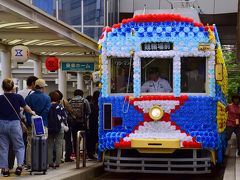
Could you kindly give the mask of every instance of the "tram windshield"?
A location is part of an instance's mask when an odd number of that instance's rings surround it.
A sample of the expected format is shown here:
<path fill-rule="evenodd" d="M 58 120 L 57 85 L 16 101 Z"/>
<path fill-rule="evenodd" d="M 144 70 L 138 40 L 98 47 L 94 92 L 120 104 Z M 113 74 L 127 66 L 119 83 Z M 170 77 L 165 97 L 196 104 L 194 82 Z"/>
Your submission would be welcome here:
<path fill-rule="evenodd" d="M 131 59 L 129 58 L 112 58 L 111 61 L 111 93 L 133 93 L 133 63 Z M 131 65 L 130 67 L 130 63 L 131 61 Z"/>
<path fill-rule="evenodd" d="M 142 81 L 141 92 L 144 93 L 160 93 L 158 92 L 164 93 L 168 93 L 172 92 L 173 68 L 173 60 L 171 59 L 150 58 L 149 58 L 142 58 L 141 61 L 141 83 Z"/>
<path fill-rule="evenodd" d="M 206 58 L 190 57 L 186 57 L 181 59 L 181 92 L 186 93 L 205 93 L 206 91 L 206 86 L 205 88 L 206 80 Z"/>

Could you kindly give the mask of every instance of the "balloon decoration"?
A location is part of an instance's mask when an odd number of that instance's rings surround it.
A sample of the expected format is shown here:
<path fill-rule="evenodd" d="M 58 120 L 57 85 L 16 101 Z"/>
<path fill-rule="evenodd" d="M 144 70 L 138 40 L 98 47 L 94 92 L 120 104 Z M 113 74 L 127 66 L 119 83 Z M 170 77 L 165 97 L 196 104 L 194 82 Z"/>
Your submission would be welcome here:
<path fill-rule="evenodd" d="M 14 46 L 11 51 L 11 58 L 13 61 L 22 62 L 26 62 L 30 57 L 30 51 L 28 47 L 23 45 L 16 45 L 18 46 Z"/>
<path fill-rule="evenodd" d="M 217 151 L 217 161 L 222 162 L 222 155 L 226 148 L 226 141 L 224 132 L 226 127 L 226 115 L 225 108 L 227 104 L 226 100 L 227 90 L 227 72 L 217 31 L 216 26 L 206 26 L 189 18 L 174 14 L 146 14 L 144 15 L 137 15 L 129 19 L 123 19 L 121 23 L 103 29 L 103 33 L 99 40 L 99 65 L 101 82 L 102 86 L 99 101 L 99 150 L 100 152 L 112 149 L 121 148 L 131 148 L 131 140 L 135 138 L 143 139 L 146 138 L 169 139 L 167 138 L 179 139 L 181 148 L 200 148 Z M 159 60 L 169 58 L 173 59 L 173 95 L 162 94 L 158 95 L 149 95 L 141 94 L 141 58 L 156 58 Z M 207 72 L 207 77 L 206 84 L 208 90 L 206 95 L 202 95 L 198 94 L 185 96 L 181 95 L 181 59 L 184 57 L 202 57 L 206 58 Z M 133 51 L 133 83 L 134 93 L 128 96 L 109 94 L 109 74 L 111 74 L 109 57 L 130 58 Z M 112 105 L 112 118 L 122 118 L 122 125 L 116 126 L 106 131 L 103 127 L 104 113 L 103 104 L 108 103 Z M 153 122 L 149 115 L 148 110 L 154 105 L 161 106 L 164 110 L 164 115 L 161 121 Z M 224 77 L 223 81 L 216 82 L 214 75 L 215 63 L 219 63 L 224 64 Z M 173 47 L 168 50 L 161 50 L 160 42 L 173 44 Z M 202 44 L 208 46 L 207 50 L 201 50 L 198 46 Z M 143 48 L 142 44 L 150 44 L 151 46 L 145 49 Z"/>
<path fill-rule="evenodd" d="M 58 58 L 54 56 L 49 56 L 48 58 L 47 56 L 45 63 L 46 69 L 52 72 L 57 71 L 60 67 L 60 62 L 59 58 Z"/>

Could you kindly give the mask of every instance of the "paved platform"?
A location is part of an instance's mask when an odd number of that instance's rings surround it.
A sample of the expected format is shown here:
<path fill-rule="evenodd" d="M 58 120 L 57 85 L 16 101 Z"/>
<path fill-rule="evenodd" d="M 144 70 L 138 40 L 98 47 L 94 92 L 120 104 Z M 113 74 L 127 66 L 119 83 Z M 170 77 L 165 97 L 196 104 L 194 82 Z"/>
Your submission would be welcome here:
<path fill-rule="evenodd" d="M 30 173 L 25 170 L 23 172 L 21 176 L 16 176 L 14 173 L 14 169 L 11 173 L 10 177 L 4 177 L 0 176 L 0 180 L 8 180 L 12 179 L 23 180 L 50 180 L 48 179 L 55 180 L 76 180 L 74 179 L 81 180 L 91 180 L 99 176 L 103 173 L 103 168 L 102 163 L 94 161 L 88 161 L 87 163 L 87 167 L 83 168 L 84 167 L 80 167 L 80 169 L 76 169 L 76 163 L 74 162 L 68 163 L 64 163 L 58 168 L 57 169 L 49 168 L 46 175 L 37 174 L 35 175 L 30 175 Z"/>
<path fill-rule="evenodd" d="M 237 157 L 236 139 L 236 138 L 234 135 L 230 142 L 228 146 L 227 152 L 226 153 L 227 159 L 227 163 L 225 171 L 223 180 L 240 180 L 240 171 L 239 173 L 240 167 L 240 157 Z"/>

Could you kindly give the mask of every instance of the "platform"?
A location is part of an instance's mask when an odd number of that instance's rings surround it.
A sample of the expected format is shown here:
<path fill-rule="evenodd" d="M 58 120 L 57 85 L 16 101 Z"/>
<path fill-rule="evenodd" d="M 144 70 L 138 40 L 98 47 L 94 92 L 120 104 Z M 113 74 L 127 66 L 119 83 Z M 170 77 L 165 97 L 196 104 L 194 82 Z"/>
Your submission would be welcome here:
<path fill-rule="evenodd" d="M 233 138 L 230 140 L 226 154 L 227 158 L 227 163 L 224 175 L 223 180 L 240 180 L 240 174 L 239 170 L 240 168 L 240 157 L 237 156 L 236 138 L 234 135 Z"/>
<path fill-rule="evenodd" d="M 69 180 L 67 179 L 76 180 L 74 179 L 81 180 L 88 180 L 93 179 L 99 176 L 103 173 L 103 168 L 102 163 L 94 161 L 88 161 L 87 163 L 87 167 L 84 168 L 80 167 L 80 169 L 76 169 L 76 163 L 74 162 L 68 163 L 64 163 L 58 168 L 57 169 L 49 168 L 46 175 L 40 175 L 42 174 L 36 175 L 32 175 L 27 171 L 25 169 L 20 177 L 15 175 L 13 170 L 12 169 L 10 177 L 5 178 L 5 177 L 0 176 L 0 180 L 11 180 L 15 179 L 22 180 L 40 180 L 38 179 L 45 180 L 50 180 L 48 179 L 55 180 Z"/>

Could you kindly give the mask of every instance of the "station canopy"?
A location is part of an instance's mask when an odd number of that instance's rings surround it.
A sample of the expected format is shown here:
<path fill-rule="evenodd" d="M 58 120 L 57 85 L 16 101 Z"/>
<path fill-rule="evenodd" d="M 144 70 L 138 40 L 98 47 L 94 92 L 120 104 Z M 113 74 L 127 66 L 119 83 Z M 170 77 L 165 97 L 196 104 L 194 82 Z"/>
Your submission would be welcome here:
<path fill-rule="evenodd" d="M 19 44 L 26 45 L 30 50 L 33 55 L 42 56 L 78 57 L 81 56 L 96 56 L 97 52 L 97 42 L 91 38 L 81 33 L 65 23 L 51 16 L 39 9 L 34 6 L 29 2 L 25 0 L 0 0 L 0 47 L 9 49 L 14 46 Z"/>

